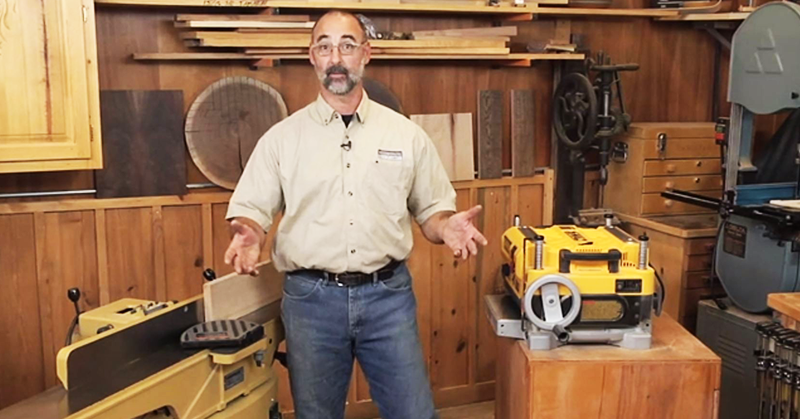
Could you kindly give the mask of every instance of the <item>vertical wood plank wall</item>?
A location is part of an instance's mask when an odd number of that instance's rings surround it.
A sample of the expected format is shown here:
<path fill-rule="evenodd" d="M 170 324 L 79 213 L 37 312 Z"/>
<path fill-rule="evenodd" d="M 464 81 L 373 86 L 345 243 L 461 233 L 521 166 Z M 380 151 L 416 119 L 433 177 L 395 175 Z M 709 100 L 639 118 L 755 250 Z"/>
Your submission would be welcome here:
<path fill-rule="evenodd" d="M 230 238 L 224 217 L 230 193 L 190 194 L 184 197 L 160 197 L 0 204 L 0 259 L 4 300 L 0 307 L 0 408 L 56 385 L 55 355 L 62 346 L 74 309 L 65 294 L 70 287 L 81 288 L 83 310 L 125 297 L 176 301 L 201 293 L 203 269 L 211 266 L 220 276 L 232 270 L 221 261 Z M 513 215 L 520 214 L 523 224 L 540 225 L 552 222 L 552 170 L 532 177 L 455 182 L 459 211 L 480 203 L 485 208 L 476 224 L 491 242 L 478 257 L 465 262 L 455 260 L 446 248 L 429 244 L 415 227 L 415 247 L 409 262 L 417 295 L 420 332 L 437 403 L 444 407 L 494 398 L 494 352 L 492 332 L 482 310 L 482 295 L 503 289 L 498 274 L 502 261 L 498 242 L 504 230 L 512 224 Z M 356 369 L 349 399 L 350 417 L 376 417 L 364 376 Z M 287 376 L 282 367 L 275 367 L 281 376 L 281 405 L 291 410 Z"/>

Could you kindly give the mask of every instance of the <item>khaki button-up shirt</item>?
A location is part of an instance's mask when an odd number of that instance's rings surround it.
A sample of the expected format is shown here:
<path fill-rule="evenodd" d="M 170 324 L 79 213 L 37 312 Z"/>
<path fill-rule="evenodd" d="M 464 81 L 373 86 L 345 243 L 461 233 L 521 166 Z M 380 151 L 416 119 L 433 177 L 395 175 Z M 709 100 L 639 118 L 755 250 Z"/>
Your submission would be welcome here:
<path fill-rule="evenodd" d="M 455 193 L 432 142 L 421 128 L 403 116 L 369 99 L 365 92 L 362 101 L 347 128 L 342 118 L 322 97 L 274 126 L 260 139 L 247 164 L 230 201 L 226 218 L 246 217 L 259 223 L 265 231 L 269 229 L 277 212 L 283 210 L 273 246 L 272 257 L 277 270 L 320 269 L 332 272 L 374 272 L 394 259 L 405 260 L 413 249 L 411 215 L 420 224 L 439 211 L 455 211 Z"/>

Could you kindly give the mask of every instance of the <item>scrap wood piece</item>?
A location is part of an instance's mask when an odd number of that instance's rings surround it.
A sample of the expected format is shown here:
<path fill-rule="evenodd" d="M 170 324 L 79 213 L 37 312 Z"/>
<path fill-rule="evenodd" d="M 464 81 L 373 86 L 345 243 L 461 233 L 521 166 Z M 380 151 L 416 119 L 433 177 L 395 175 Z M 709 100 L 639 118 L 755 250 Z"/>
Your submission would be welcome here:
<path fill-rule="evenodd" d="M 413 31 L 412 34 L 415 38 L 423 36 L 502 36 L 509 37 L 518 35 L 518 28 L 515 26 L 501 26 L 499 27 L 477 27 L 473 28 L 451 29 L 417 31 Z"/>
<path fill-rule="evenodd" d="M 510 124 L 512 152 L 512 176 L 517 177 L 522 177 L 533 176 L 535 173 L 535 164 L 534 153 L 535 137 L 534 122 L 535 118 L 534 95 L 532 90 L 511 90 L 511 124 Z"/>
<path fill-rule="evenodd" d="M 458 114 L 441 114 L 411 115 L 410 119 L 421 127 L 431 139 L 448 176 L 451 181 L 474 180 L 474 167 L 472 121 L 472 113 L 460 113 Z"/>
<path fill-rule="evenodd" d="M 502 178 L 502 140 L 503 92 L 496 90 L 483 90 L 478 92 L 478 120 L 477 124 L 478 134 L 478 178 L 483 179 Z"/>
<path fill-rule="evenodd" d="M 281 299 L 284 275 L 276 270 L 273 263 L 266 261 L 256 265 L 259 275 L 253 276 L 233 273 L 203 284 L 203 297 L 205 321 L 232 319 L 236 319 L 254 312 Z"/>
<path fill-rule="evenodd" d="M 230 21 L 222 20 L 220 21 L 177 21 L 173 23 L 176 28 L 217 28 L 221 29 L 226 28 L 246 28 L 269 29 L 309 29 L 313 28 L 314 22 L 282 22 L 260 21 Z"/>
<path fill-rule="evenodd" d="M 281 15 L 259 14 L 177 14 L 175 17 L 175 21 L 222 21 L 220 20 L 237 21 L 241 20 L 250 21 L 279 22 L 305 22 L 310 21 L 310 15 Z"/>

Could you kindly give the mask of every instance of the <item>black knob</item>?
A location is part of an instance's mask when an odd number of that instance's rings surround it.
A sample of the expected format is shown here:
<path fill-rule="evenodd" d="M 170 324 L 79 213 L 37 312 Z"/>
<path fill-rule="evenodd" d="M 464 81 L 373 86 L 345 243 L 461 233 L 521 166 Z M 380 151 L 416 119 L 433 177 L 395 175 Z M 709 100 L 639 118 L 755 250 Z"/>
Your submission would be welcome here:
<path fill-rule="evenodd" d="M 638 239 L 641 241 L 648 241 L 649 239 L 649 238 L 645 232 L 644 234 L 640 235 Z"/>
<path fill-rule="evenodd" d="M 216 279 L 217 278 L 216 274 L 214 270 L 210 268 L 204 269 L 203 276 L 206 281 L 212 281 Z"/>
<path fill-rule="evenodd" d="M 81 296 L 81 292 L 80 292 L 79 288 L 70 288 L 67 293 L 68 298 L 71 302 L 76 303 L 78 302 Z"/>
<path fill-rule="evenodd" d="M 800 98 L 800 94 L 799 94 L 796 92 L 791 92 L 791 97 L 792 99 L 796 99 Z"/>

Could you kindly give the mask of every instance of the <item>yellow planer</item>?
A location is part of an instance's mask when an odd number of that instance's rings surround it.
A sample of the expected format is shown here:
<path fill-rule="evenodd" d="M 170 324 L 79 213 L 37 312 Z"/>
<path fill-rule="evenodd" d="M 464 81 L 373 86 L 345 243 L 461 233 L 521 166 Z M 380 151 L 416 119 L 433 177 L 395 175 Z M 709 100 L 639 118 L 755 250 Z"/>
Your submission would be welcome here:
<path fill-rule="evenodd" d="M 531 349 L 545 350 L 568 343 L 607 343 L 631 349 L 648 349 L 651 343 L 651 314 L 654 310 L 659 314 L 662 299 L 656 283 L 656 275 L 648 262 L 648 238 L 644 235 L 637 240 L 618 228 L 608 225 L 595 228 L 583 228 L 570 225 L 559 225 L 543 228 L 516 226 L 508 229 L 502 236 L 502 252 L 507 261 L 502 267 L 505 288 L 519 309 L 518 332 L 510 334 L 527 340 Z M 501 324 L 496 329 L 513 328 L 513 324 Z"/>
<path fill-rule="evenodd" d="M 281 417 L 277 402 L 278 379 L 272 367 L 278 345 L 284 338 L 280 310 L 278 274 L 262 264 L 260 269 L 273 277 L 267 278 L 232 274 L 205 285 L 204 294 L 179 302 L 158 302 L 125 298 L 80 314 L 75 323 L 77 330 L 68 337 L 68 344 L 57 353 L 57 377 L 63 384 L 0 411 L 0 419 L 120 419 L 143 418 L 212 419 L 277 419 Z M 209 297 L 209 284 L 220 289 L 233 309 L 245 306 L 248 298 L 262 297 L 240 316 L 224 317 L 212 316 L 211 305 L 220 313 L 222 305 Z M 270 282 L 268 295 L 254 291 L 255 287 L 247 287 L 251 295 L 246 295 L 231 287 L 235 281 Z"/>

